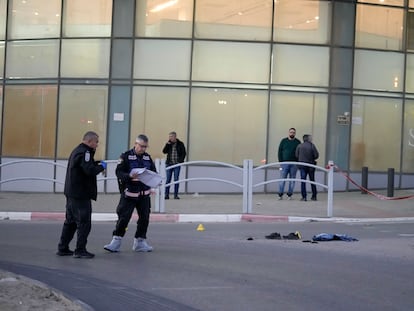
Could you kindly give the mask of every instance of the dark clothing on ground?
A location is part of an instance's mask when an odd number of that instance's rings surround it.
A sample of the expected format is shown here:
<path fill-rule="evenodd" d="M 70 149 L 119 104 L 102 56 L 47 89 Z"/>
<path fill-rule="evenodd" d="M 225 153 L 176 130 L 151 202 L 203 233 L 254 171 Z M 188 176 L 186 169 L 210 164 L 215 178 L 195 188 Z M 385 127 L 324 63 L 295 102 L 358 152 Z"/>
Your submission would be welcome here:
<path fill-rule="evenodd" d="M 124 236 L 133 212 L 136 208 L 139 217 L 135 234 L 135 238 L 146 238 L 146 235 L 149 224 L 151 206 L 150 195 L 150 187 L 139 181 L 133 180 L 130 176 L 131 170 L 135 168 L 145 168 L 150 170 L 156 172 L 155 165 L 149 154 L 145 153 L 141 155 L 136 154 L 134 148 L 122 154 L 116 169 L 116 174 L 120 185 L 121 195 L 119 203 L 116 210 L 118 217 L 118 219 L 113 235 L 122 237 Z"/>
<path fill-rule="evenodd" d="M 94 159 L 95 150 L 82 143 L 72 151 L 69 159 L 67 169 L 64 189 L 64 193 L 66 197 L 66 217 L 63 226 L 60 241 L 57 250 L 64 251 L 69 249 L 69 244 L 73 238 L 77 230 L 77 242 L 75 252 L 81 252 L 86 251 L 87 238 L 91 230 L 91 219 L 92 209 L 91 200 L 97 200 L 97 184 L 96 175 L 104 170 L 103 166 L 99 165 Z"/>

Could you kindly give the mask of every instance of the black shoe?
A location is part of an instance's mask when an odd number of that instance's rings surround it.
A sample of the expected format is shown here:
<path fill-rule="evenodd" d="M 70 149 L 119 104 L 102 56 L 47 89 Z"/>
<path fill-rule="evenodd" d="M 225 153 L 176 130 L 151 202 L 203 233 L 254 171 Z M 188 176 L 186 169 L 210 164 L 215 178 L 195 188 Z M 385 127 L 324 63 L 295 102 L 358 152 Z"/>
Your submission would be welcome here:
<path fill-rule="evenodd" d="M 301 198 L 301 201 L 307 201 L 307 199 L 305 198 Z"/>
<path fill-rule="evenodd" d="M 88 258 L 86 259 L 93 258 L 95 255 L 93 253 L 89 253 L 89 252 L 85 250 L 83 251 L 75 251 L 73 255 L 74 258 Z"/>
<path fill-rule="evenodd" d="M 315 197 L 311 197 L 312 202 L 313 201 L 317 201 L 317 198 Z"/>
<path fill-rule="evenodd" d="M 56 255 L 61 256 L 71 256 L 75 253 L 71 250 L 69 249 L 65 249 L 63 250 L 58 250 L 56 253 Z"/>
<path fill-rule="evenodd" d="M 179 200 L 180 198 L 178 196 L 174 196 L 174 200 L 175 199 Z"/>
<path fill-rule="evenodd" d="M 279 233 L 275 232 L 273 233 L 272 233 L 269 235 L 265 236 L 266 239 L 281 239 L 281 235 Z"/>
<path fill-rule="evenodd" d="M 169 199 L 169 195 L 165 195 L 165 200 L 168 200 Z"/>

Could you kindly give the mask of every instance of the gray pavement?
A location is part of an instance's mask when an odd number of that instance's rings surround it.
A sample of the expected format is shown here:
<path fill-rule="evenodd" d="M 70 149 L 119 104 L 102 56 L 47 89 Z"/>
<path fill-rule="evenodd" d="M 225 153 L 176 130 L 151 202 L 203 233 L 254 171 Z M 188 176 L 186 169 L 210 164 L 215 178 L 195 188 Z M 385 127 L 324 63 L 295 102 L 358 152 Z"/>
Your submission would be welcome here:
<path fill-rule="evenodd" d="M 332 217 L 328 217 L 327 194 L 323 192 L 318 194 L 318 201 L 301 202 L 299 193 L 295 193 L 292 200 L 278 200 L 275 194 L 253 194 L 253 206 L 251 214 L 243 214 L 242 194 L 180 194 L 180 200 L 169 199 L 165 201 L 165 213 L 156 213 L 153 206 L 152 221 L 173 221 L 177 222 L 206 221 L 237 221 L 241 220 L 250 221 L 297 221 L 311 219 L 332 220 L 385 219 L 398 220 L 414 220 L 414 189 L 394 191 L 394 197 L 390 200 L 377 197 L 387 195 L 385 191 L 372 191 L 379 196 L 368 194 L 362 194 L 358 191 L 348 192 L 335 192 L 333 198 Z M 60 220 L 64 218 L 65 204 L 65 196 L 60 193 L 40 193 L 0 192 L 0 219 L 46 220 Z M 116 219 L 115 209 L 119 199 L 119 193 L 107 194 L 99 193 L 97 201 L 93 203 L 93 219 L 102 221 Z"/>

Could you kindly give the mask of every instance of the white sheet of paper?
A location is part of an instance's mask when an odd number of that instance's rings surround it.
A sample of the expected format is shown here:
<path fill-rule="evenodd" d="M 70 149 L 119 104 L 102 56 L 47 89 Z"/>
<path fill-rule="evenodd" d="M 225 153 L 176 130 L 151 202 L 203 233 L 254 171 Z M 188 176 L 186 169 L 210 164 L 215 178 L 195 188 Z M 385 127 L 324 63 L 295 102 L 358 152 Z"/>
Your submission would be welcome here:
<path fill-rule="evenodd" d="M 152 171 L 145 168 L 136 168 L 131 170 L 130 174 L 138 173 L 138 177 L 139 181 L 152 188 L 155 188 L 161 185 L 162 181 L 162 176 Z"/>

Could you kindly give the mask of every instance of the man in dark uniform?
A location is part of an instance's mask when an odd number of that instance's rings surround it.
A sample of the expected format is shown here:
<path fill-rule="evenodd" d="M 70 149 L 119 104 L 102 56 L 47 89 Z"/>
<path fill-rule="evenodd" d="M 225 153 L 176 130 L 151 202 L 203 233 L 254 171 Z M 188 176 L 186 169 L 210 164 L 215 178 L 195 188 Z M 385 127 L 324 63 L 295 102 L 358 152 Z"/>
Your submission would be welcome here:
<path fill-rule="evenodd" d="M 162 151 L 165 154 L 167 154 L 166 163 L 166 167 L 171 166 L 179 163 L 183 163 L 186 156 L 186 149 L 184 143 L 177 138 L 177 133 L 173 131 L 169 133 L 169 140 L 165 145 Z M 174 176 L 174 181 L 178 181 L 180 172 L 181 166 L 166 170 L 166 184 L 170 184 L 173 174 Z M 178 194 L 179 186 L 179 182 L 174 185 L 174 199 L 179 199 Z M 170 186 L 165 186 L 165 199 L 169 199 Z"/>
<path fill-rule="evenodd" d="M 119 252 L 122 239 L 125 234 L 134 209 L 136 209 L 139 217 L 136 230 L 132 250 L 139 252 L 150 252 L 154 249 L 146 242 L 146 236 L 149 223 L 151 203 L 150 197 L 151 191 L 150 187 L 146 185 L 139 180 L 139 174 L 135 169 L 144 168 L 156 172 L 154 163 L 151 157 L 146 151 L 148 144 L 148 136 L 141 134 L 136 138 L 135 144 L 133 148 L 121 154 L 116 170 L 116 174 L 121 194 L 120 201 L 116 210 L 118 218 L 111 242 L 103 247 L 104 249 L 111 252 Z"/>
<path fill-rule="evenodd" d="M 73 150 L 69 158 L 66 175 L 64 190 L 64 194 L 66 197 L 66 218 L 63 226 L 57 253 L 60 256 L 68 256 L 72 255 L 76 258 L 93 258 L 95 254 L 89 253 L 86 249 L 87 239 L 91 229 L 91 221 L 92 207 L 91 200 L 97 200 L 97 175 L 106 169 L 106 163 L 103 161 L 99 162 L 94 160 L 94 155 L 99 142 L 99 136 L 94 132 L 90 131 L 85 134 L 81 143 Z M 69 249 L 69 244 L 72 240 L 77 230 L 77 239 L 76 248 L 74 252 Z"/>

